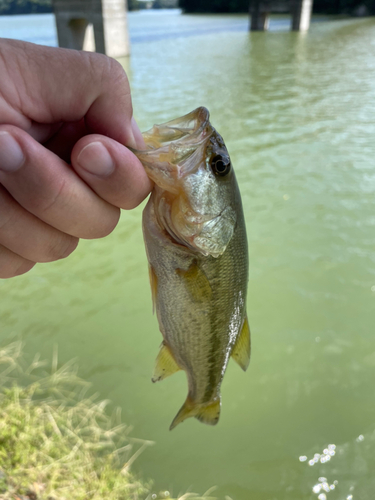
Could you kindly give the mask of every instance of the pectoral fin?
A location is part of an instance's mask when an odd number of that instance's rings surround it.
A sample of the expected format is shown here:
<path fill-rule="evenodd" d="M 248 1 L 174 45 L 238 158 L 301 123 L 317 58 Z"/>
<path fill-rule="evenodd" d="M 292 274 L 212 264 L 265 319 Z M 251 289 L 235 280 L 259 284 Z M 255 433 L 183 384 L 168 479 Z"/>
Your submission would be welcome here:
<path fill-rule="evenodd" d="M 245 371 L 247 370 L 250 360 L 251 345 L 250 344 L 250 331 L 247 316 L 246 316 L 240 333 L 233 348 L 231 355 L 238 365 Z"/>
<path fill-rule="evenodd" d="M 176 269 L 176 273 L 184 279 L 184 283 L 186 287 L 189 291 L 193 300 L 196 302 L 200 302 L 211 299 L 212 293 L 212 289 L 210 284 L 206 276 L 202 270 L 201 270 L 196 261 L 195 261 L 189 266 L 188 270 Z"/>
<path fill-rule="evenodd" d="M 188 418 L 193 417 L 197 418 L 201 422 L 210 425 L 217 425 L 220 415 L 221 399 L 220 397 L 206 405 L 198 405 L 193 402 L 188 396 L 184 404 L 181 408 L 172 422 L 170 430 L 174 429 L 178 424 L 182 422 Z"/>
<path fill-rule="evenodd" d="M 159 353 L 157 357 L 153 376 L 152 378 L 152 382 L 160 381 L 180 370 L 180 368 L 176 362 L 168 346 L 164 342 L 161 346 Z"/>

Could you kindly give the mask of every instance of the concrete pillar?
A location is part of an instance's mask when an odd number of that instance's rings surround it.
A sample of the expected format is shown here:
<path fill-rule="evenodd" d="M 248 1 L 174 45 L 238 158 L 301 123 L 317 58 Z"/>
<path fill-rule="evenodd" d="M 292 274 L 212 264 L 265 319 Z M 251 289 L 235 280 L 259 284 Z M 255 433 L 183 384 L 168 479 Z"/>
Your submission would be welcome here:
<path fill-rule="evenodd" d="M 95 52 L 96 47 L 95 42 L 94 31 L 93 24 L 89 22 L 86 28 L 85 35 L 83 43 L 83 50 L 86 51 Z"/>
<path fill-rule="evenodd" d="M 251 18 L 250 29 L 252 31 L 264 31 L 268 29 L 269 23 L 269 9 L 268 2 L 261 0 L 252 0 L 250 7 L 250 14 Z"/>
<path fill-rule="evenodd" d="M 127 5 L 126 0 L 53 0 L 53 4 L 57 30 L 59 47 L 63 47 L 80 50 L 95 50 L 96 52 L 103 53 L 116 58 L 130 55 L 130 46 L 127 22 Z"/>
<path fill-rule="evenodd" d="M 292 18 L 292 22 L 291 29 L 294 31 L 307 31 L 309 28 L 311 16 L 313 0 L 292 0 L 291 9 Z"/>
<path fill-rule="evenodd" d="M 130 46 L 127 21 L 127 0 L 102 0 L 102 9 L 104 29 L 104 35 L 106 50 L 106 54 L 112 57 L 121 57 L 130 54 Z"/>

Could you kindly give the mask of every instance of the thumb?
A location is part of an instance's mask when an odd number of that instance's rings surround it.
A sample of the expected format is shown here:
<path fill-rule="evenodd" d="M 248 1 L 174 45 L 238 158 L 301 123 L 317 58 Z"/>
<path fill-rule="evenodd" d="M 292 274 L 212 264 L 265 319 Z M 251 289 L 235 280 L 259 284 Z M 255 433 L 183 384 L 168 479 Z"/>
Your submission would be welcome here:
<path fill-rule="evenodd" d="M 138 158 L 127 148 L 121 144 L 105 136 L 94 134 L 80 139 L 73 149 L 71 159 L 73 167 L 77 173 L 102 199 L 115 206 L 125 209 L 132 209 L 139 205 L 151 191 L 152 184 Z M 140 141 L 144 139 L 137 139 L 137 146 L 144 148 Z"/>

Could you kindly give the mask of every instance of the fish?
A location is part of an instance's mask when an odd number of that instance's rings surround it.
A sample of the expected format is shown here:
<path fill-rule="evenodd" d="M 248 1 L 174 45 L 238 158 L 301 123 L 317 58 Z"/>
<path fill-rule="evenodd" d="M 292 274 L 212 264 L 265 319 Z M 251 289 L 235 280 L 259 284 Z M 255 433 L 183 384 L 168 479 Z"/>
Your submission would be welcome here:
<path fill-rule="evenodd" d="M 152 382 L 160 381 L 182 369 L 187 374 L 188 392 L 186 400 L 172 422 L 170 430 L 191 416 L 206 424 L 215 425 L 219 420 L 221 405 L 220 387 L 231 356 L 245 372 L 250 362 L 250 332 L 246 310 L 248 275 L 248 251 L 246 229 L 240 193 L 229 154 L 223 139 L 210 123 L 208 110 L 202 106 L 187 115 L 154 127 L 143 134 L 147 149 L 143 151 L 135 151 L 154 187 L 143 213 L 142 225 L 148 263 L 153 304 L 163 339 L 156 361 Z"/>

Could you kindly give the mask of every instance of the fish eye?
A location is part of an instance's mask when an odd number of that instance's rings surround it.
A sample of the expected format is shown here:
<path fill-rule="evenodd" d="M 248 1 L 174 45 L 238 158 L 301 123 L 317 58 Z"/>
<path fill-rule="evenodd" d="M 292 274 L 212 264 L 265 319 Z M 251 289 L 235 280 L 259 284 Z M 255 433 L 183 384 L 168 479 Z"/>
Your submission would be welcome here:
<path fill-rule="evenodd" d="M 228 174 L 230 172 L 231 168 L 231 163 L 229 157 L 218 154 L 213 157 L 211 161 L 211 167 L 214 173 L 219 176 L 224 176 Z"/>

